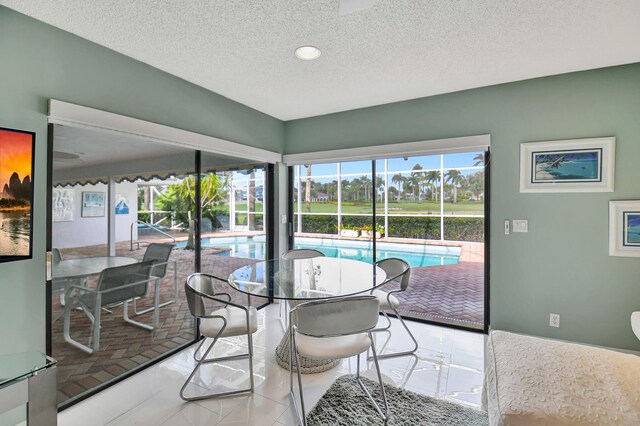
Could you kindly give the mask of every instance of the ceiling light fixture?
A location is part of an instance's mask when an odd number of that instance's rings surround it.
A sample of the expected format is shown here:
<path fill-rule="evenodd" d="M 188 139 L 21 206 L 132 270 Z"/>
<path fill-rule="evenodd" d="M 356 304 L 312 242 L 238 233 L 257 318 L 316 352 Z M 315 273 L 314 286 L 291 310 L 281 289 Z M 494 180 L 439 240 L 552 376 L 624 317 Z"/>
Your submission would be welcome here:
<path fill-rule="evenodd" d="M 302 60 L 312 60 L 316 59 L 320 57 L 321 53 L 320 49 L 313 46 L 308 45 L 299 47 L 295 51 L 295 56 Z"/>

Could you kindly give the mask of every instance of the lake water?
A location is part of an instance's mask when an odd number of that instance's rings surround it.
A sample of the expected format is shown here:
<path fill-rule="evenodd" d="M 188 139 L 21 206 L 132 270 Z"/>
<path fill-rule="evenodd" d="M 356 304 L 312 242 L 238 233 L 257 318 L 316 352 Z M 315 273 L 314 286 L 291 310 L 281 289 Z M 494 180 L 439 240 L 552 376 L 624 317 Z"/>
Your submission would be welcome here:
<path fill-rule="evenodd" d="M 26 210 L 20 210 L 16 211 L 0 211 L 0 257 L 9 256 L 28 256 L 30 243 L 29 241 L 30 233 L 30 218 Z"/>

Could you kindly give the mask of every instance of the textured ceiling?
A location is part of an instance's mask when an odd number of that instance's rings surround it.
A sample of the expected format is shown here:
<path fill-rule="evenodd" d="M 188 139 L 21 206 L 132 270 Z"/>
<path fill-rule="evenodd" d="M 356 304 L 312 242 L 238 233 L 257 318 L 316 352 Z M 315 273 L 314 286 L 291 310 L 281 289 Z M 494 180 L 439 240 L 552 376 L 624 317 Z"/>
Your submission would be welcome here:
<path fill-rule="evenodd" d="M 370 8 L 340 16 L 338 0 L 50 0 L 0 0 L 1 4 L 105 46 L 283 120 L 288 120 L 536 77 L 640 61 L 640 0 L 379 0 Z M 304 44 L 318 45 L 323 54 L 317 61 L 299 61 L 293 55 L 295 48 Z"/>

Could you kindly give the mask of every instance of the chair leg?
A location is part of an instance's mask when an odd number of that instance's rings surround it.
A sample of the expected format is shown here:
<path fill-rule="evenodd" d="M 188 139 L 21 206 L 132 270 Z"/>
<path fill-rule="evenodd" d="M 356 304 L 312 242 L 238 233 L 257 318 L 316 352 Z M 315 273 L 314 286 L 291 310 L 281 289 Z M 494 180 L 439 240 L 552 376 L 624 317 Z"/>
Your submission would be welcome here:
<path fill-rule="evenodd" d="M 295 335 L 292 330 L 291 334 L 290 351 L 290 360 L 289 364 L 290 374 L 290 396 L 293 406 L 295 412 L 301 425 L 307 426 L 304 403 L 304 399 L 302 381 L 300 367 L 301 364 L 299 355 L 296 348 Z M 293 387 L 293 361 L 295 361 L 299 391 L 300 405 L 300 413 L 296 403 L 295 393 Z"/>
<path fill-rule="evenodd" d="M 280 300 L 279 303 L 279 318 L 283 331 L 287 330 L 288 324 L 288 313 L 284 313 L 282 312 L 287 310 L 286 309 L 288 302 L 285 300 Z"/>
<path fill-rule="evenodd" d="M 247 334 L 247 335 L 249 358 L 250 381 L 250 388 L 251 392 L 254 392 L 254 380 L 253 359 L 253 345 L 252 334 L 249 330 Z"/>
<path fill-rule="evenodd" d="M 135 316 L 150 312 L 155 309 L 156 305 L 158 309 L 159 308 L 175 303 L 178 297 L 178 289 L 176 276 L 174 274 L 174 298 L 165 302 L 159 303 L 160 280 L 156 280 L 154 287 L 154 298 L 157 297 L 158 300 L 157 303 L 154 301 L 154 306 L 141 310 L 137 310 L 137 306 L 136 301 L 141 298 L 135 298 L 132 303 Z"/>
<path fill-rule="evenodd" d="M 387 325 L 383 327 L 372 330 L 373 332 L 389 330 L 392 324 L 390 319 L 384 310 L 383 312 L 382 310 L 383 317 L 386 319 Z"/>
<path fill-rule="evenodd" d="M 89 354 L 91 354 L 98 349 L 99 343 L 99 314 L 97 320 L 94 315 L 87 311 L 86 307 L 81 306 L 82 311 L 87 315 L 92 323 L 91 332 L 89 342 L 90 347 L 79 342 L 73 339 L 70 334 L 70 320 L 71 312 L 76 309 L 77 305 L 81 305 L 76 300 L 71 297 L 69 292 L 66 296 L 66 304 L 64 312 L 63 329 L 63 337 L 66 342 L 79 349 Z M 98 332 L 96 337 L 96 323 Z"/>
<path fill-rule="evenodd" d="M 241 359 L 248 358 L 252 358 L 252 336 L 251 341 L 248 353 L 227 356 L 214 358 L 209 358 L 205 359 L 204 357 L 198 359 L 197 355 L 206 340 L 206 338 L 201 339 L 200 343 L 194 352 L 193 357 L 194 361 L 198 363 L 201 362 L 204 364 L 210 363 L 214 363 L 223 361 Z M 250 367 L 252 367 L 252 359 L 251 361 Z"/>
<path fill-rule="evenodd" d="M 386 397 L 386 393 L 384 388 L 384 384 L 382 380 L 381 374 L 375 349 L 372 335 L 369 332 L 369 337 L 371 342 L 372 358 L 373 358 L 379 383 L 380 384 L 383 401 L 384 409 L 384 414 L 378 404 L 373 397 L 362 381 L 360 375 L 360 353 L 357 357 L 357 365 L 356 380 L 365 394 L 366 394 L 378 414 L 385 422 L 388 421 L 389 416 L 388 405 Z"/>
<path fill-rule="evenodd" d="M 384 359 L 389 358 L 409 355 L 413 354 L 417 351 L 418 347 L 418 343 L 417 341 L 411 332 L 409 328 L 402 317 L 395 308 L 392 308 L 397 318 L 403 326 L 413 342 L 413 349 L 406 351 L 399 352 L 393 353 L 382 354 L 377 356 L 378 359 Z M 379 331 L 377 328 L 374 332 Z M 385 316 L 389 319 L 386 314 L 385 312 Z"/>
<path fill-rule="evenodd" d="M 385 421 L 385 422 L 389 420 L 389 413 L 388 404 L 386 396 L 386 392 L 384 386 L 378 360 L 378 357 L 376 353 L 375 347 L 373 343 L 373 338 L 371 333 L 369 333 L 369 337 L 372 345 L 371 349 L 373 354 L 374 363 L 380 385 L 382 395 L 383 399 L 383 403 L 385 410 L 383 415 L 381 411 L 377 406 L 378 412 L 382 417 Z"/>
<path fill-rule="evenodd" d="M 194 401 L 216 397 L 225 396 L 254 391 L 253 366 L 253 357 L 251 333 L 248 333 L 249 341 L 249 353 L 242 355 L 209 359 L 206 358 L 207 356 L 213 348 L 224 328 L 213 338 L 213 342 L 209 346 L 202 357 L 198 361 L 196 366 L 183 385 L 180 391 L 180 397 L 186 401 Z M 191 397 L 185 396 L 185 390 L 200 367 L 206 363 L 239 358 L 241 357 L 248 357 L 249 361 L 250 379 L 250 387 L 248 388 L 232 391 L 213 393 L 209 393 L 205 395 Z M 196 353 L 201 347 L 206 339 L 203 339 L 196 349 Z M 194 359 L 198 359 L 197 358 L 194 351 Z"/>
<path fill-rule="evenodd" d="M 146 324 L 130 319 L 128 315 L 128 307 L 129 301 L 125 301 L 123 304 L 123 317 L 124 321 L 128 323 L 147 330 L 152 331 L 154 330 L 154 326 Z"/>

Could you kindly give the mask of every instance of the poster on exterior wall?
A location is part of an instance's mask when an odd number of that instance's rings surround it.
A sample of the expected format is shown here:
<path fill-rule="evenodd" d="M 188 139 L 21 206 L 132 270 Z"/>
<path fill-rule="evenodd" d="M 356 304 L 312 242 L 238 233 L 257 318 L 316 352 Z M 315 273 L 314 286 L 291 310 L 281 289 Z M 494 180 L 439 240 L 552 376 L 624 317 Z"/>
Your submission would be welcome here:
<path fill-rule="evenodd" d="M 52 222 L 59 222 L 74 221 L 74 189 L 66 189 L 54 188 L 52 194 Z"/>
<path fill-rule="evenodd" d="M 122 194 L 117 194 L 116 197 L 115 215 L 125 215 L 129 214 L 129 204 L 127 196 Z"/>
<path fill-rule="evenodd" d="M 34 162 L 35 133 L 31 132 L 10 129 L 0 128 L 0 262 L 28 259 L 32 257 L 33 178 Z"/>
<path fill-rule="evenodd" d="M 105 214 L 105 192 L 82 192 L 82 206 L 81 217 L 103 217 Z"/>

